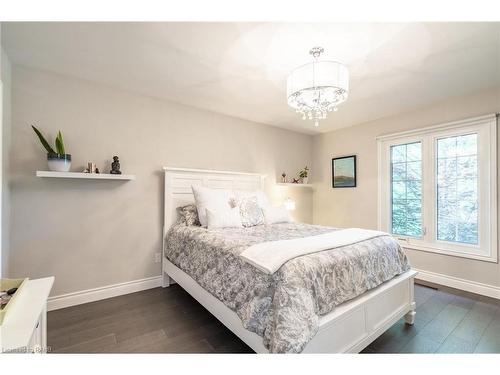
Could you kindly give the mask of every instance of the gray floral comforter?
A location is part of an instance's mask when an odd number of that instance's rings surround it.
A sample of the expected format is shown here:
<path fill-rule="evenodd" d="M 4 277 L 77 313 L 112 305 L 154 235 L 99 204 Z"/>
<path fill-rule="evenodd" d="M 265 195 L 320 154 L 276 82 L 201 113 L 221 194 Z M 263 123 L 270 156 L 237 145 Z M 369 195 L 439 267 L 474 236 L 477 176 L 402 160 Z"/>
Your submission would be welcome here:
<path fill-rule="evenodd" d="M 241 319 L 245 328 L 263 337 L 264 344 L 270 352 L 281 353 L 289 352 L 300 353 L 317 331 L 320 316 L 331 312 L 337 305 L 354 298 L 409 269 L 409 263 L 402 249 L 391 236 L 377 237 L 351 245 L 302 256 L 290 260 L 272 275 L 265 274 L 239 257 L 240 253 L 248 247 L 260 242 L 299 238 L 317 235 L 336 230 L 329 227 L 295 223 L 285 223 L 244 228 L 208 229 L 196 226 L 174 225 L 167 234 L 165 256 L 173 263 L 192 277 L 205 289 L 234 311 Z"/>

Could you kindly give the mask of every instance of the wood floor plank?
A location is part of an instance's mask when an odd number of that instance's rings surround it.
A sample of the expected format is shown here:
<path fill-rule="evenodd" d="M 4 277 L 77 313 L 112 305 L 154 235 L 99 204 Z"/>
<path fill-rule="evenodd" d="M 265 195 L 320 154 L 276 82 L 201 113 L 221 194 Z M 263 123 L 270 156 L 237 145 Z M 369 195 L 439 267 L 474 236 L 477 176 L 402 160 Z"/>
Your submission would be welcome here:
<path fill-rule="evenodd" d="M 486 329 L 484 334 L 475 349 L 475 353 L 500 353 L 500 318 L 497 320 L 492 320 Z"/>
<path fill-rule="evenodd" d="M 130 310 L 132 306 L 145 306 L 160 301 L 168 306 L 174 306 L 182 303 L 182 298 L 185 297 L 186 292 L 167 288 L 154 288 L 147 290 L 98 301 L 70 307 L 63 309 L 51 311 L 48 317 L 48 322 L 52 328 L 64 327 L 70 324 L 85 323 L 89 318 L 116 315 L 117 312 Z"/>
<path fill-rule="evenodd" d="M 417 306 L 419 306 L 423 304 L 429 300 L 437 291 L 438 290 L 433 288 L 427 287 L 416 287 L 415 290 L 414 296 Z"/>
<path fill-rule="evenodd" d="M 452 333 L 452 335 L 460 339 L 465 340 L 469 342 L 475 346 L 479 341 L 483 335 L 486 329 L 493 319 L 492 315 L 481 313 L 473 313 L 471 310 L 462 321 L 458 325 Z"/>
<path fill-rule="evenodd" d="M 208 343 L 213 347 L 215 352 L 222 353 L 252 353 L 252 350 L 242 341 L 234 334 L 228 330 L 220 330 L 207 338 Z"/>
<path fill-rule="evenodd" d="M 159 353 L 163 352 L 161 349 L 161 344 L 167 341 L 167 337 L 164 331 L 161 329 L 154 331 L 150 332 L 121 341 L 105 347 L 103 349 L 103 353 Z"/>
<path fill-rule="evenodd" d="M 443 308 L 436 317 L 432 320 L 413 338 L 404 346 L 401 352 L 406 353 L 431 353 L 437 351 L 447 338 L 464 318 L 468 311 L 467 309 L 453 304 L 451 303 L 456 299 L 452 298 L 448 299 L 450 303 Z"/>
<path fill-rule="evenodd" d="M 451 304 L 456 306 L 461 307 L 467 310 L 470 310 L 477 302 L 477 296 L 473 297 L 464 295 L 457 295 L 451 302 Z"/>
<path fill-rule="evenodd" d="M 429 316 L 433 318 L 437 316 L 453 299 L 454 297 L 453 295 L 449 295 L 441 291 L 438 291 L 433 295 L 424 303 L 420 306 L 418 306 L 418 313 L 422 313 Z"/>
<path fill-rule="evenodd" d="M 463 339 L 453 335 L 450 335 L 438 349 L 436 353 L 458 354 L 459 353 L 473 353 L 476 347 L 476 344 L 468 340 Z"/>
<path fill-rule="evenodd" d="M 48 339 L 55 348 L 74 345 L 100 335 L 115 334 L 118 341 L 162 328 L 168 316 L 173 317 L 176 310 L 161 303 L 154 302 L 140 307 L 130 308 L 124 311 L 120 308 L 113 314 L 108 314 L 104 316 L 87 315 L 87 320 L 53 329 L 51 328 L 48 333 Z"/>
<path fill-rule="evenodd" d="M 433 353 L 439 348 L 440 344 L 437 342 L 424 335 L 418 335 L 413 338 L 402 348 L 401 353 Z"/>
<path fill-rule="evenodd" d="M 114 334 L 108 334 L 103 336 L 76 344 L 68 347 L 53 350 L 54 353 L 101 353 L 105 352 L 105 348 L 110 346 L 116 344 L 116 339 Z"/>
<path fill-rule="evenodd" d="M 178 285 L 174 284 L 168 288 L 157 288 L 109 299 L 49 312 L 48 317 L 48 344 L 57 353 L 253 353 L 253 351 Z M 425 353 L 500 352 L 500 305 L 499 301 L 447 288 L 433 288 L 415 285 L 415 294 L 417 313 L 414 326 L 409 326 L 401 319 L 364 350 L 363 353 Z"/>
<path fill-rule="evenodd" d="M 186 353 L 199 354 L 212 353 L 216 352 L 214 350 L 207 341 L 208 340 L 204 339 L 201 340 L 184 347 L 171 347 L 173 348 L 168 347 L 165 349 L 169 352 L 174 353 Z"/>

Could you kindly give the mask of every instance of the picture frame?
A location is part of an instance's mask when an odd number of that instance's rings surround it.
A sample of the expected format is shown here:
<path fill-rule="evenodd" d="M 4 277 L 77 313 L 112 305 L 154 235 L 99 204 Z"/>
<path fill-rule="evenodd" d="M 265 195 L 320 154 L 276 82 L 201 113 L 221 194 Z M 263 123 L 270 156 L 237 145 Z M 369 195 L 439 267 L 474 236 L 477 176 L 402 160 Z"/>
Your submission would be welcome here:
<path fill-rule="evenodd" d="M 356 167 L 356 154 L 347 156 L 332 158 L 332 188 L 351 188 L 357 186 Z"/>

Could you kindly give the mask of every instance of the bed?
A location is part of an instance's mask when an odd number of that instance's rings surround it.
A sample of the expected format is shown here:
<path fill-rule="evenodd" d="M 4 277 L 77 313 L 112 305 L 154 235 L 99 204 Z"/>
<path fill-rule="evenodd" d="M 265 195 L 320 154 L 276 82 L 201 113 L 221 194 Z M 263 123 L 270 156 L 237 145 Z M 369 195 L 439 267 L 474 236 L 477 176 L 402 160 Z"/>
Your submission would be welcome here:
<path fill-rule="evenodd" d="M 174 168 L 165 168 L 164 235 L 163 264 L 163 287 L 175 281 L 256 352 L 326 353 L 359 352 L 403 316 L 408 324 L 413 324 L 415 315 L 413 281 L 416 273 L 409 268 L 404 254 L 396 243 L 386 236 L 377 236 L 355 244 L 305 255 L 287 261 L 275 272 L 265 273 L 244 259 L 245 252 L 249 245 L 280 239 L 292 240 L 312 236 L 329 236 L 335 228 L 287 223 L 241 229 L 223 229 L 207 231 L 203 228 L 192 228 L 177 225 L 177 207 L 193 203 L 192 184 L 215 188 L 248 191 L 263 189 L 264 176 L 257 174 Z M 341 276 L 345 262 L 362 264 L 368 271 L 354 273 L 355 283 L 346 282 Z M 306 274 L 316 267 L 321 267 L 321 277 L 310 277 Z M 337 269 L 335 279 L 327 272 L 330 267 Z M 329 289 L 328 285 L 336 285 L 335 291 Z M 316 279 L 313 285 L 309 283 L 309 279 Z"/>

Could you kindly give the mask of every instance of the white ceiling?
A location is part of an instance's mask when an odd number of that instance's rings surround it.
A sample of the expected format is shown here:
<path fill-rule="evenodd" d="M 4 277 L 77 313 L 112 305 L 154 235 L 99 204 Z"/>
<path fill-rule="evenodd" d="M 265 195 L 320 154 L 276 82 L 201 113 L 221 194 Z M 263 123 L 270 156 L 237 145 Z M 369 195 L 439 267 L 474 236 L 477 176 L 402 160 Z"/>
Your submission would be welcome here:
<path fill-rule="evenodd" d="M 87 79 L 154 97 L 162 98 L 253 121 L 309 133 L 328 131 L 414 109 L 442 99 L 500 85 L 500 23 L 421 23 L 375 24 L 319 23 L 311 24 L 289 23 L 2 23 L 2 43 L 11 60 L 15 63 Z M 325 59 L 341 61 L 347 65 L 351 75 L 349 99 L 315 129 L 311 122 L 302 120 L 286 103 L 286 76 L 291 69 L 310 60 L 309 49 L 317 44 L 325 48 Z"/>

